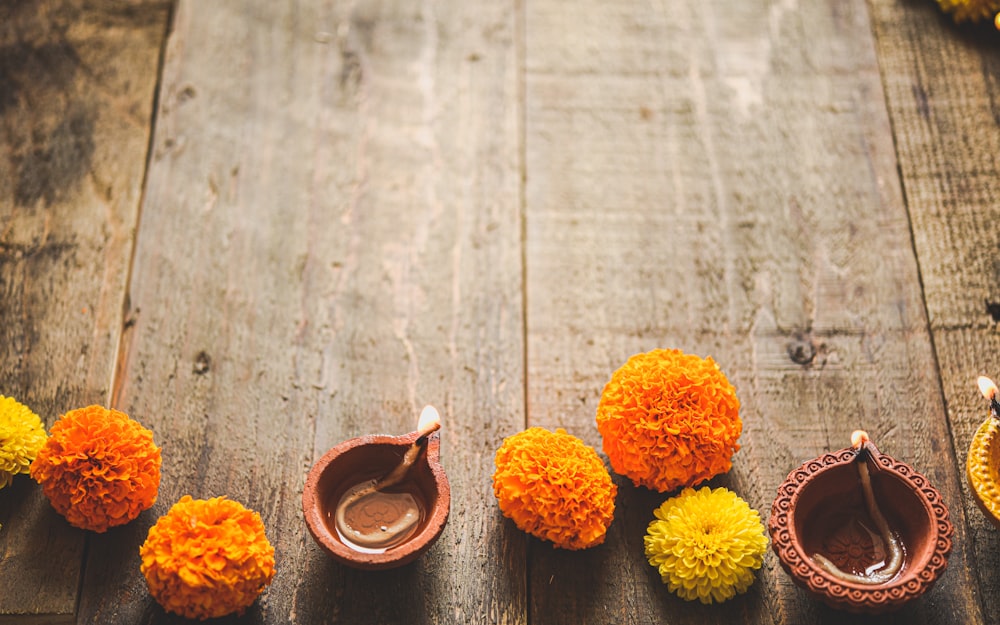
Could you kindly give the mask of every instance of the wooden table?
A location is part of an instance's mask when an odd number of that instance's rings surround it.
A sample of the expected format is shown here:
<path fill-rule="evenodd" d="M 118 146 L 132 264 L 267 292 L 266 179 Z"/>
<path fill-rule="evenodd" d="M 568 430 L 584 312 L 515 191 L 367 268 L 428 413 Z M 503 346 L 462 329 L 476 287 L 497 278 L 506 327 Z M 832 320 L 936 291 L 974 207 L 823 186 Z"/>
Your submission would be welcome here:
<path fill-rule="evenodd" d="M 1000 622 L 1000 536 L 973 505 L 962 467 L 973 431 L 988 413 L 974 385 L 977 374 L 999 375 L 1000 265 L 1000 35 L 990 27 L 956 27 L 931 0 L 576 0 L 256 0 L 22 0 L 0 4 L 0 392 L 29 404 L 49 424 L 68 410 L 96 402 L 122 409 L 152 429 L 164 452 L 163 479 L 156 505 L 129 525 L 96 535 L 69 528 L 27 476 L 0 492 L 0 623 L 174 623 L 148 595 L 136 553 L 151 524 L 182 496 L 229 496 L 260 512 L 277 551 L 277 576 L 262 598 L 236 623 L 788 624 Z M 502 517 L 490 490 L 494 452 L 504 438 L 529 426 L 562 427 L 600 449 L 594 417 L 603 384 L 631 354 L 661 346 L 715 357 L 737 388 L 745 426 L 732 471 L 709 482 L 734 489 L 766 518 L 778 484 L 803 460 L 846 446 L 852 429 L 866 428 L 883 450 L 923 471 L 943 494 L 956 529 L 948 571 L 930 593 L 890 617 L 863 619 L 822 607 L 793 585 L 771 552 L 749 593 L 716 607 L 687 603 L 669 593 L 642 554 L 642 534 L 662 496 L 619 479 L 616 516 L 605 545 L 582 552 L 564 552 L 527 536 Z M 307 469 L 332 444 L 369 432 L 408 432 L 425 402 L 443 413 L 442 456 L 453 488 L 451 518 L 438 544 L 415 564 L 388 572 L 358 572 L 328 560 L 306 533 L 299 502 Z"/>

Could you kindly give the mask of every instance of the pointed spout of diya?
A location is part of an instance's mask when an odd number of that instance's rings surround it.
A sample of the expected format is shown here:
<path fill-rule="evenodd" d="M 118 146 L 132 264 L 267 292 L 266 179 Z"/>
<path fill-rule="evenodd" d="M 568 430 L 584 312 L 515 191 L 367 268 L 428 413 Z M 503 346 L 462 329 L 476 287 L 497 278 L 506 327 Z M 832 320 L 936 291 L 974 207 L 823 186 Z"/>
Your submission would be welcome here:
<path fill-rule="evenodd" d="M 869 435 L 864 430 L 856 430 L 851 437 L 851 443 L 856 452 L 854 463 L 858 470 L 863 497 L 869 515 L 885 545 L 889 556 L 884 567 L 861 575 L 844 572 L 825 556 L 819 553 L 813 554 L 812 559 L 819 567 L 834 577 L 842 581 L 866 585 L 884 584 L 890 581 L 899 574 L 903 563 L 903 551 L 900 540 L 890 527 L 882 513 L 873 491 L 868 461 L 874 447 L 871 443 Z"/>
<path fill-rule="evenodd" d="M 414 443 L 407 449 L 401 462 L 390 472 L 378 480 L 373 486 L 374 490 L 382 490 L 401 481 L 421 455 L 426 447 L 429 436 L 441 428 L 441 422 L 439 412 L 432 406 L 428 405 L 423 408 L 418 421 L 417 437 Z"/>

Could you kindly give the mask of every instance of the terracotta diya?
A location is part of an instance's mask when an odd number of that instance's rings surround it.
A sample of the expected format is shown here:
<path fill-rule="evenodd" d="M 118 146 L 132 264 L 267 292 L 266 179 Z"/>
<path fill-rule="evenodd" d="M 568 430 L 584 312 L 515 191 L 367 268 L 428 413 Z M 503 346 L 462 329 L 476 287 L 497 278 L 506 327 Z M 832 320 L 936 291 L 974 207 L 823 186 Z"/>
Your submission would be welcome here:
<path fill-rule="evenodd" d="M 862 430 L 852 434 L 852 446 L 811 460 L 791 472 L 779 488 L 768 525 L 773 549 L 785 570 L 797 584 L 832 607 L 860 613 L 880 613 L 894 610 L 927 591 L 945 569 L 952 546 L 953 525 L 939 493 L 924 476 L 908 465 L 880 452 Z"/>
<path fill-rule="evenodd" d="M 319 545 L 338 562 L 360 569 L 387 569 L 407 564 L 429 549 L 443 531 L 450 510 L 450 486 L 440 461 L 439 415 L 432 406 L 426 406 L 421 414 L 417 431 L 402 436 L 370 435 L 344 441 L 331 449 L 314 464 L 307 477 L 302 498 L 303 511 L 308 529 Z"/>
<path fill-rule="evenodd" d="M 1000 406 L 998 402 L 998 389 L 995 383 L 987 377 L 982 376 L 977 380 L 980 390 L 984 397 L 990 401 L 990 416 L 980 425 L 971 442 L 966 465 L 968 478 L 975 500 L 988 519 L 996 526 L 1000 528 L 1000 487 L 998 487 L 998 477 L 1000 461 Z"/>

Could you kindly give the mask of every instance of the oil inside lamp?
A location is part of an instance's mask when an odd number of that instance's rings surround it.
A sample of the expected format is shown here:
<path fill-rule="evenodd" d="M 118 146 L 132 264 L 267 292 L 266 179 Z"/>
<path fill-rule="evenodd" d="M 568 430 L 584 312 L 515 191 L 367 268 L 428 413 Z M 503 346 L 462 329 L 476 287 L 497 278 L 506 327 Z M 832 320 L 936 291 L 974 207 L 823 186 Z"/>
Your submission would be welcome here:
<path fill-rule="evenodd" d="M 843 571 L 827 557 L 820 553 L 813 554 L 811 558 L 820 568 L 842 581 L 868 585 L 883 584 L 889 582 L 898 575 L 902 567 L 904 556 L 900 541 L 890 528 L 878 505 L 873 492 L 868 464 L 869 454 L 868 447 L 870 438 L 867 433 L 858 429 L 851 436 L 852 447 L 857 451 L 854 462 L 858 471 L 865 503 L 869 518 L 877 531 L 877 535 L 884 543 L 887 553 L 886 559 L 866 568 L 862 574 Z M 863 525 L 862 527 L 875 537 L 875 533 Z"/>
<path fill-rule="evenodd" d="M 337 534 L 344 544 L 355 550 L 365 553 L 381 553 L 408 540 L 415 532 L 427 513 L 421 496 L 414 485 L 406 480 L 408 472 L 424 452 L 429 436 L 441 427 L 439 414 L 433 406 L 426 406 L 420 414 L 416 441 L 408 448 L 399 464 L 389 472 L 380 477 L 363 481 L 347 489 L 340 497 L 334 509 L 334 523 Z"/>

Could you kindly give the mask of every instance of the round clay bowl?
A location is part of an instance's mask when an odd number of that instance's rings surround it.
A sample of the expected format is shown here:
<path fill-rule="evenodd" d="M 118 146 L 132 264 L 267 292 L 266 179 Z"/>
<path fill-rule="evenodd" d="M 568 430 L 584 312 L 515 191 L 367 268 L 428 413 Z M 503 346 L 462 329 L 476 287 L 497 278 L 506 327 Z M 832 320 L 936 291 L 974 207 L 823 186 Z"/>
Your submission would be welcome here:
<path fill-rule="evenodd" d="M 404 436 L 370 435 L 345 441 L 332 448 L 314 464 L 307 477 L 302 498 L 303 511 L 307 527 L 315 540 L 331 557 L 344 564 L 361 569 L 387 569 L 404 565 L 414 560 L 432 546 L 444 529 L 450 509 L 450 485 L 439 461 L 440 439 L 437 433 L 430 435 L 425 450 L 406 475 L 406 481 L 411 481 L 424 505 L 425 515 L 413 535 L 405 541 L 380 553 L 361 552 L 350 547 L 338 536 L 332 521 L 337 503 L 346 490 L 361 482 L 382 477 L 397 466 L 418 435 L 414 432 Z"/>
<path fill-rule="evenodd" d="M 967 477 L 975 500 L 981 510 L 993 525 L 1000 528 L 1000 489 L 998 479 L 1000 475 L 1000 435 L 1000 423 L 991 416 L 978 429 L 971 443 L 966 463 Z"/>
<path fill-rule="evenodd" d="M 870 456 L 868 463 L 874 496 L 888 524 L 902 544 L 904 555 L 902 570 L 887 583 L 865 584 L 841 580 L 818 566 L 811 556 L 821 552 L 843 568 L 854 564 L 862 569 L 885 556 L 881 540 L 864 530 L 864 522 L 868 520 L 861 484 L 855 460 L 858 452 L 852 447 L 829 453 L 805 463 L 790 473 L 778 490 L 768 525 L 773 549 L 785 570 L 797 584 L 831 607 L 858 613 L 881 613 L 895 610 L 929 590 L 946 567 L 953 530 L 947 509 L 939 493 L 926 478 L 908 465 L 880 453 L 872 443 L 866 443 Z"/>

